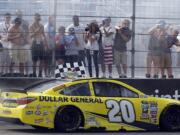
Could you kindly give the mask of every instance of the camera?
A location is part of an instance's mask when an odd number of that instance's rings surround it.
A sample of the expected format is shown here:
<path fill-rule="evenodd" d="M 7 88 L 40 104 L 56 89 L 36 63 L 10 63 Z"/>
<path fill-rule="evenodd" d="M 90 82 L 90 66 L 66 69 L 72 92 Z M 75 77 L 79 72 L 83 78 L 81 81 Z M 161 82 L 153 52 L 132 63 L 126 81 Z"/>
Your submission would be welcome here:
<path fill-rule="evenodd" d="M 85 26 L 85 31 L 88 32 L 90 30 L 89 25 L 88 23 L 86 27 Z"/>

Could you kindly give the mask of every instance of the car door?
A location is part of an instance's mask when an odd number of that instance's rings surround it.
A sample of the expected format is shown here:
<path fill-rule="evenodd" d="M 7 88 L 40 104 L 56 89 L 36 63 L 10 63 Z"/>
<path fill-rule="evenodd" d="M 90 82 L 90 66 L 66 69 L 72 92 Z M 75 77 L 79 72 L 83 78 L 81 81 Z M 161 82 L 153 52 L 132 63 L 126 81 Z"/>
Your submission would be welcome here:
<path fill-rule="evenodd" d="M 122 127 L 134 126 L 128 128 L 136 128 L 137 122 L 140 122 L 142 119 L 142 113 L 144 113 L 144 115 L 148 113 L 147 111 L 142 112 L 142 99 L 139 98 L 139 93 L 137 92 L 130 88 L 132 87 L 127 88 L 123 83 L 117 81 L 111 80 L 96 80 L 91 82 L 94 92 L 96 98 L 99 97 L 102 99 L 103 104 L 97 108 L 94 108 L 94 113 L 95 111 L 97 115 L 105 116 L 108 122 L 107 124 L 115 123 L 119 125 L 120 129 Z M 141 126 L 137 126 L 137 129 L 141 128 L 139 127 Z M 144 99 L 144 103 L 146 100 L 148 99 Z"/>
<path fill-rule="evenodd" d="M 83 80 L 79 81 L 76 81 L 67 85 L 66 86 L 66 87 L 59 91 L 58 90 L 58 94 L 59 94 L 61 98 L 63 96 L 65 99 L 66 97 L 68 98 L 68 102 L 66 102 L 66 104 L 73 105 L 77 107 L 83 111 L 83 113 L 90 112 L 94 107 L 95 106 L 99 104 L 101 104 L 101 102 L 100 98 L 96 98 L 93 96 L 94 94 L 90 85 L 89 86 L 89 82 L 90 81 L 86 80 L 81 81 Z"/>

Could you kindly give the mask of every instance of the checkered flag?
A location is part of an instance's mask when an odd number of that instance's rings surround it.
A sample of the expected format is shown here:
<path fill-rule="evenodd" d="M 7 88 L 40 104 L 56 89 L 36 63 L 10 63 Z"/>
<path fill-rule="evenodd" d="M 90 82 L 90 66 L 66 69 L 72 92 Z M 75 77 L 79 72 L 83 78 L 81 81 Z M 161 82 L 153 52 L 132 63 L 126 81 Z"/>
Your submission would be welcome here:
<path fill-rule="evenodd" d="M 86 77 L 86 74 L 84 64 L 83 62 L 76 62 L 72 63 L 64 63 L 66 64 L 62 65 L 63 64 L 56 66 L 55 73 L 55 78 L 60 78 L 62 79 L 69 78 L 73 79 L 71 78 L 82 78 Z"/>

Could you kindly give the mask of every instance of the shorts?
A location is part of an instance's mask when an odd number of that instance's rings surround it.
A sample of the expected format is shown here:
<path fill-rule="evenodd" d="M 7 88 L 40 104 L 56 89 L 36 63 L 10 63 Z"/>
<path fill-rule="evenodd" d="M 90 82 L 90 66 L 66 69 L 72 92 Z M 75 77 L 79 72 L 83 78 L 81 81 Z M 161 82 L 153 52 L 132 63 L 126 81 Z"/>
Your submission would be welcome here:
<path fill-rule="evenodd" d="M 20 45 L 18 45 L 12 44 L 10 54 L 10 56 L 12 60 L 12 62 L 17 63 L 24 63 L 28 61 L 28 56 L 26 50 L 25 51 L 24 46 Z"/>
<path fill-rule="evenodd" d="M 26 60 L 27 58 L 26 62 L 31 62 L 31 56 L 32 58 L 31 53 L 31 46 L 29 44 L 25 44 L 23 47 L 24 50 L 27 56 Z"/>
<path fill-rule="evenodd" d="M 115 64 L 117 65 L 122 64 L 127 65 L 127 52 L 121 52 L 114 50 L 114 56 Z"/>
<path fill-rule="evenodd" d="M 73 64 L 74 62 L 78 62 L 78 55 L 70 55 L 66 56 L 66 58 L 65 62 L 67 63 L 69 63 Z"/>
<path fill-rule="evenodd" d="M 171 53 L 164 53 L 161 55 L 160 62 L 160 66 L 163 68 L 171 68 L 172 64 Z"/>
<path fill-rule="evenodd" d="M 113 63 L 113 49 L 112 45 L 106 45 L 104 48 L 104 64 L 107 65 L 112 65 Z"/>
<path fill-rule="evenodd" d="M 7 48 L 2 48 L 2 50 L 0 52 L 0 64 L 2 65 L 7 64 L 5 65 L 10 65 L 11 61 L 10 54 L 10 50 Z"/>
<path fill-rule="evenodd" d="M 53 50 L 48 50 L 44 51 L 44 60 L 48 62 L 48 63 L 52 63 L 53 57 Z"/>
<path fill-rule="evenodd" d="M 56 47 L 55 54 L 55 59 L 58 60 L 60 59 L 65 60 L 66 56 L 65 58 L 65 49 L 57 48 Z"/>
<path fill-rule="evenodd" d="M 31 52 L 32 56 L 32 60 L 33 62 L 37 62 L 39 60 L 44 60 L 45 58 L 45 51 L 44 46 L 42 41 L 40 44 L 36 44 L 35 40 L 32 45 Z"/>

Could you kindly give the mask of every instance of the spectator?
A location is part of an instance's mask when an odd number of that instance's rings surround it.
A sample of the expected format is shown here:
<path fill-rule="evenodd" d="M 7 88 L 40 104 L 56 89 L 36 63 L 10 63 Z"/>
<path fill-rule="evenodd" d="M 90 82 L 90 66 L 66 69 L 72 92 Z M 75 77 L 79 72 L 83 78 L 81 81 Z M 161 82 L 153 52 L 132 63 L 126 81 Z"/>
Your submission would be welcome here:
<path fill-rule="evenodd" d="M 33 77 L 36 77 L 37 76 L 36 73 L 37 62 L 39 61 L 40 62 L 39 67 L 39 72 L 38 77 L 42 77 L 42 72 L 44 61 L 44 55 L 45 51 L 47 48 L 47 42 L 46 37 L 44 31 L 44 26 L 40 23 L 41 19 L 41 18 L 40 14 L 36 13 L 34 17 L 34 21 L 30 27 L 30 34 L 32 41 L 32 50 L 31 54 L 32 53 L 33 69 Z"/>
<path fill-rule="evenodd" d="M 150 36 L 148 47 L 147 62 L 147 69 L 146 78 L 150 78 L 152 73 L 150 72 L 152 72 L 152 68 L 154 68 L 154 73 L 153 77 L 156 78 L 158 78 L 159 69 L 160 65 L 160 55 L 158 47 L 159 49 L 159 41 L 158 39 L 160 27 L 164 27 L 159 24 L 156 24 L 156 25 L 149 29 L 148 32 L 148 33 Z"/>
<path fill-rule="evenodd" d="M 26 54 L 25 65 L 25 70 L 26 74 L 25 76 L 27 77 L 29 73 L 29 65 L 33 63 L 32 62 L 30 58 L 31 58 L 30 45 L 29 29 L 29 25 L 28 21 L 24 20 L 23 18 L 23 14 L 21 10 L 16 10 L 16 17 L 21 19 L 21 28 L 23 32 L 23 41 L 22 45 L 23 43 L 23 48 L 26 53 L 24 54 Z"/>
<path fill-rule="evenodd" d="M 48 50 L 46 50 L 45 55 L 46 55 L 45 62 L 45 74 L 46 76 L 50 76 L 51 72 L 52 70 L 53 72 L 52 66 L 53 68 L 53 61 L 54 57 L 52 57 L 56 55 L 54 55 L 55 51 L 54 53 L 55 43 L 55 37 L 56 33 L 55 26 L 55 21 L 54 16 L 49 16 L 48 19 L 48 23 L 44 26 L 46 37 L 48 44 Z"/>
<path fill-rule="evenodd" d="M 165 36 L 167 35 L 163 34 L 166 32 L 162 31 L 164 32 L 161 32 L 160 37 L 161 35 L 161 42 L 164 43 L 160 45 L 162 45 L 161 63 L 161 70 L 162 78 L 166 78 L 166 76 L 164 72 L 165 72 L 165 69 L 167 69 L 168 78 L 174 78 L 172 71 L 172 64 L 171 51 L 170 49 L 173 45 L 180 46 L 180 42 L 178 41 L 177 37 L 179 33 L 179 31 L 177 30 L 173 30 L 172 33 L 172 35 Z"/>
<path fill-rule="evenodd" d="M 92 56 L 93 58 L 94 63 L 95 67 L 96 75 L 97 79 L 99 77 L 99 73 L 98 60 L 99 46 L 98 42 L 100 35 L 98 25 L 96 23 L 92 23 L 89 25 L 89 29 L 85 35 L 85 42 L 87 43 L 86 46 L 86 53 L 88 64 L 88 68 L 90 77 L 92 77 Z"/>
<path fill-rule="evenodd" d="M 78 60 L 78 50 L 79 52 L 78 48 L 79 44 L 77 37 L 76 37 L 74 28 L 72 27 L 73 28 L 69 28 L 69 32 L 68 32 L 69 34 L 65 36 L 66 50 L 66 62 L 71 63 L 71 64 L 75 62 L 78 62 L 79 58 Z"/>
<path fill-rule="evenodd" d="M 62 26 L 58 29 L 58 34 L 57 34 L 55 39 L 56 43 L 55 56 L 56 61 L 57 65 L 62 64 L 64 64 L 65 58 L 66 60 L 65 53 L 65 28 L 66 27 Z"/>
<path fill-rule="evenodd" d="M 8 34 L 8 39 L 11 43 L 11 55 L 12 61 L 15 65 L 18 64 L 19 68 L 19 73 L 22 75 L 20 76 L 24 76 L 24 64 L 26 61 L 26 52 L 24 50 L 23 42 L 24 38 L 23 33 L 24 35 L 23 31 L 20 26 L 21 26 L 21 20 L 20 18 L 16 18 L 15 20 L 15 24 L 9 29 Z"/>
<path fill-rule="evenodd" d="M 106 77 L 105 73 L 106 71 L 106 65 L 108 66 L 109 76 L 109 78 L 112 78 L 112 72 L 113 56 L 113 30 L 111 26 L 110 27 L 111 19 L 112 18 L 108 18 L 104 20 L 106 21 L 105 22 L 104 26 L 101 27 L 102 39 L 103 55 L 104 53 L 103 57 L 104 55 L 103 61 L 104 61 L 102 65 L 103 78 L 104 77 Z"/>
<path fill-rule="evenodd" d="M 79 62 L 80 61 L 84 62 L 85 65 L 85 45 L 83 36 L 85 32 L 85 30 L 83 26 L 84 25 L 80 23 L 79 20 L 79 16 L 75 15 L 74 15 L 72 19 L 73 20 L 73 24 L 72 24 L 67 27 L 67 32 L 69 28 L 74 28 L 77 39 L 79 43 L 78 50 L 79 50 L 78 55 Z"/>
<path fill-rule="evenodd" d="M 4 73 L 3 74 L 4 64 L 3 51 L 4 51 L 3 48 L 4 50 L 1 39 L 3 38 L 0 36 L 0 77 L 2 77 Z"/>
<path fill-rule="evenodd" d="M 5 74 L 5 75 L 10 72 L 10 68 L 11 62 L 10 55 L 9 53 L 11 48 L 10 43 L 8 40 L 8 31 L 11 26 L 12 28 L 11 19 L 11 15 L 10 13 L 6 13 L 4 16 L 4 21 L 0 23 L 0 29 L 1 43 L 2 47 L 1 52 L 1 59 L 0 57 L 1 61 L 1 69 L 0 73 L 1 75 Z"/>
<path fill-rule="evenodd" d="M 126 78 L 127 76 L 127 48 L 126 43 L 130 40 L 132 35 L 132 31 L 129 29 L 130 23 L 130 21 L 126 19 L 124 19 L 121 25 L 116 27 L 116 32 L 114 42 L 114 52 L 115 64 L 117 68 L 118 72 L 120 78 Z M 121 69 L 122 66 L 124 74 L 122 74 Z"/>

